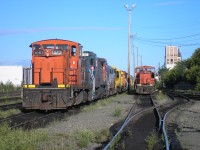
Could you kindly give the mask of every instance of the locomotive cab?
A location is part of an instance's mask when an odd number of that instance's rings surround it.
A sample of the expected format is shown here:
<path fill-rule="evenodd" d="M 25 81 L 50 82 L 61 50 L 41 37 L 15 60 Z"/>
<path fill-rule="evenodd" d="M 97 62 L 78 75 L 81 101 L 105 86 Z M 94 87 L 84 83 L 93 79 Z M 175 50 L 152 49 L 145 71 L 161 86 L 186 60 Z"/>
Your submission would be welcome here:
<path fill-rule="evenodd" d="M 22 106 L 26 109 L 40 109 L 44 110 L 55 109 L 64 109 L 67 107 L 80 102 L 74 98 L 73 100 L 74 95 L 74 91 L 72 91 L 72 86 L 76 88 L 80 87 L 82 83 L 82 75 L 84 67 L 80 67 L 81 65 L 81 59 L 78 58 L 81 52 L 82 46 L 78 43 L 70 41 L 64 40 L 54 39 L 49 40 L 44 40 L 32 43 L 30 46 L 32 49 L 32 66 L 24 72 L 24 77 L 23 90 L 23 99 Z"/>

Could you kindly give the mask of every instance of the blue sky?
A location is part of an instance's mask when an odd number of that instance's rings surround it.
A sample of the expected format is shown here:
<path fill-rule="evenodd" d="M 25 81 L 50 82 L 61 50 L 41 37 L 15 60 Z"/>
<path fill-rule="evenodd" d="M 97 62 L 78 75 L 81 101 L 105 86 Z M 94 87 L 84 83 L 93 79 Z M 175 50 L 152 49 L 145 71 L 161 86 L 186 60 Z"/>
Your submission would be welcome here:
<path fill-rule="evenodd" d="M 159 63 L 162 65 L 164 64 L 164 57 L 165 45 L 170 45 L 168 44 L 179 46 L 184 60 L 190 57 L 196 48 L 200 47 L 200 0 L 154 0 L 99 0 L 75 0 L 71 1 L 67 0 L 33 0 L 17 0 L 19 1 L 0 0 L 1 9 L 0 10 L 0 46 L 0 65 L 22 65 L 26 66 L 30 65 L 31 59 L 31 48 L 28 46 L 33 42 L 41 40 L 54 38 L 70 40 L 78 42 L 83 45 L 84 50 L 92 51 L 100 57 L 106 58 L 109 64 L 127 71 L 128 32 L 128 13 L 123 4 L 133 5 L 131 4 L 137 4 L 132 13 L 132 33 L 137 33 L 133 44 L 138 46 L 139 55 L 142 56 L 142 65 L 151 65 L 157 68 Z M 132 65 L 132 49 L 131 51 L 131 69 Z M 139 65 L 141 61 L 139 57 Z"/>

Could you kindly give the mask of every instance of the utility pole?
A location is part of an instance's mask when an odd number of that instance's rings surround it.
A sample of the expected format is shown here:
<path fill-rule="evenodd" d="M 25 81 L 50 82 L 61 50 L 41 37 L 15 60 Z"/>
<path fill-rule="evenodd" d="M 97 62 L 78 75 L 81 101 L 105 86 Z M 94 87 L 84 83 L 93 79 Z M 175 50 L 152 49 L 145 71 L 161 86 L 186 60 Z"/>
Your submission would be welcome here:
<path fill-rule="evenodd" d="M 130 92 L 130 41 L 131 27 L 131 17 L 132 11 L 136 6 L 136 4 L 133 4 L 132 7 L 128 8 L 130 7 L 126 4 L 124 5 L 126 9 L 128 12 L 128 92 Z"/>
<path fill-rule="evenodd" d="M 137 63 L 137 68 L 138 66 L 138 46 L 136 46 L 137 50 L 137 61 L 136 59 Z"/>
<path fill-rule="evenodd" d="M 134 35 L 131 34 L 132 43 L 132 47 L 133 59 L 133 77 L 135 77 L 135 70 L 134 72 L 135 68 L 135 57 L 134 44 L 134 39 L 137 33 L 132 34 Z"/>

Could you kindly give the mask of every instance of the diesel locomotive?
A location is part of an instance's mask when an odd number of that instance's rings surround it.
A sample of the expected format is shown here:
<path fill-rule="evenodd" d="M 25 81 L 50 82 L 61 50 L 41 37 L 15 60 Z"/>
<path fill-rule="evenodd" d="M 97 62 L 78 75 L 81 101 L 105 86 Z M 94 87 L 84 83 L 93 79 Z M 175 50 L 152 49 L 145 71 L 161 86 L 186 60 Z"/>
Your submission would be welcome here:
<path fill-rule="evenodd" d="M 25 109 L 35 109 L 44 110 L 61 109 L 65 109 L 70 106 L 75 105 L 86 102 L 116 94 L 127 90 L 127 73 L 114 67 L 109 66 L 105 58 L 100 58 L 94 53 L 90 51 L 82 51 L 82 45 L 76 42 L 71 41 L 67 40 L 57 39 L 50 39 L 48 40 L 43 40 L 32 43 L 30 46 L 32 49 L 32 64 L 30 68 L 24 68 L 23 75 L 22 107 Z"/>
<path fill-rule="evenodd" d="M 134 88 L 136 93 L 139 94 L 151 94 L 155 92 L 155 68 L 151 66 L 140 66 L 135 68 L 135 79 Z"/>

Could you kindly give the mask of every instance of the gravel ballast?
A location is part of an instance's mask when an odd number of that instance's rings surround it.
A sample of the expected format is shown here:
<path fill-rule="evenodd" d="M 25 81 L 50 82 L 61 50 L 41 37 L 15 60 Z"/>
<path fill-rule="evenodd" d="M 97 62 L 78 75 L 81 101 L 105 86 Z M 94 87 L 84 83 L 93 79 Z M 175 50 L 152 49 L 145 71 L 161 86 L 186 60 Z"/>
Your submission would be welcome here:
<path fill-rule="evenodd" d="M 108 100 L 110 102 L 109 103 L 102 106 L 98 106 L 97 108 L 90 111 L 84 111 L 84 110 L 77 114 L 68 116 L 63 121 L 54 123 L 54 124 L 48 126 L 47 129 L 51 136 L 57 134 L 55 135 L 62 134 L 70 134 L 70 135 L 74 134 L 78 131 L 84 130 L 99 131 L 103 129 L 108 129 L 114 124 L 124 119 L 128 113 L 132 106 L 135 100 L 133 95 L 128 95 L 124 93 L 122 94 L 118 94 L 117 96 L 113 96 L 109 98 L 100 100 L 94 103 L 98 103 L 100 101 L 104 101 Z M 86 149 L 95 149 L 95 147 L 101 146 L 98 144 L 90 144 L 90 146 Z M 115 109 L 119 109 L 121 112 L 120 116 L 115 116 Z M 82 106 L 85 107 L 90 107 L 90 105 L 88 106 Z M 94 105 L 96 104 L 91 104 Z"/>
<path fill-rule="evenodd" d="M 187 150 L 195 150 L 199 149 L 200 145 L 199 138 L 200 140 L 200 102 L 198 101 L 191 100 L 190 102 L 185 105 L 179 107 L 172 112 L 167 119 L 167 123 L 170 124 L 175 124 L 177 125 L 176 134 L 178 135 L 176 135 L 181 145 L 181 148 Z"/>

